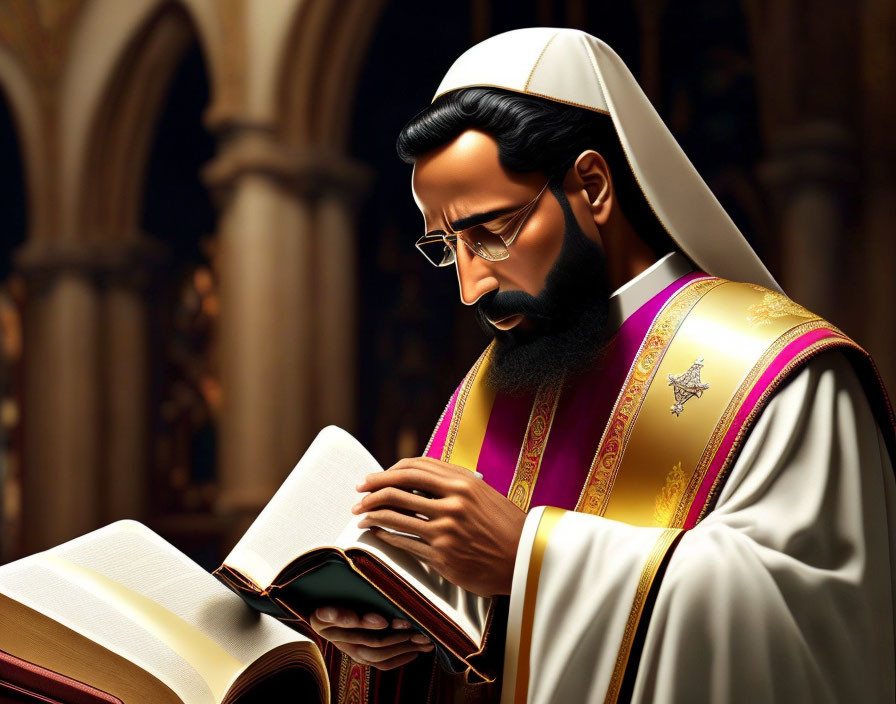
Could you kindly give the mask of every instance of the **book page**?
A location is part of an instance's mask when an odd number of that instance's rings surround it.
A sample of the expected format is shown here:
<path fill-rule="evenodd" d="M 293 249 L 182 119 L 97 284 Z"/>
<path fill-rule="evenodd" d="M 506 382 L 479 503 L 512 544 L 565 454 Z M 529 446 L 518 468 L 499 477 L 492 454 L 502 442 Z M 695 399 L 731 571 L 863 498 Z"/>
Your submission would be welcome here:
<path fill-rule="evenodd" d="M 338 538 L 342 547 L 358 547 L 377 557 L 403 578 L 464 631 L 474 643 L 480 644 L 486 624 L 491 599 L 468 592 L 449 581 L 406 551 L 390 545 L 377 538 L 367 529 L 358 529 L 357 524 L 364 516 L 359 514 Z"/>
<path fill-rule="evenodd" d="M 243 601 L 182 553 L 144 526 L 132 521 L 121 521 L 57 547 L 0 567 L 0 592 L 59 621 L 152 673 L 187 702 L 219 702 L 240 672 L 266 652 L 284 643 L 308 640 L 272 618 L 258 614 L 247 608 Z"/>
<path fill-rule="evenodd" d="M 224 564 L 237 570 L 254 581 L 261 588 L 266 588 L 283 568 L 305 552 L 324 546 L 337 546 L 339 535 L 354 518 L 350 508 L 362 498 L 355 488 L 366 475 L 382 469 L 369 452 L 350 434 L 335 426 L 328 426 L 321 431 L 291 473 L 227 557 Z"/>

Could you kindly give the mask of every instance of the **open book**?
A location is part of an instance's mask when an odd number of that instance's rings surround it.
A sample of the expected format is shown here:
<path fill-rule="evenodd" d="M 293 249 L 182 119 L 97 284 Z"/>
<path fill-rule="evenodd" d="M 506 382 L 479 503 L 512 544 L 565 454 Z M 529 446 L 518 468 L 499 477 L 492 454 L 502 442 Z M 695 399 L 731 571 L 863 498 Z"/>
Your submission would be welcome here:
<path fill-rule="evenodd" d="M 252 610 L 194 562 L 143 525 L 132 521 L 120 521 L 54 548 L 0 567 L 0 699 L 17 701 L 122 702 L 129 704 L 208 704 L 276 701 L 278 692 L 288 691 L 305 697 L 301 701 L 329 702 L 329 682 L 318 646 L 285 625 Z"/>
<path fill-rule="evenodd" d="M 312 612 L 320 606 L 344 606 L 360 612 L 377 612 L 389 618 L 405 618 L 433 640 L 443 665 L 454 671 L 470 671 L 474 678 L 491 679 L 476 663 L 484 648 L 491 612 L 492 599 L 480 597 L 457 587 L 404 551 L 388 545 L 357 525 L 362 517 L 351 514 L 351 508 L 362 496 L 354 489 L 366 475 L 383 469 L 358 441 L 344 431 L 332 425 L 322 430 L 287 479 L 214 574 L 256 609 L 293 623 L 297 619 L 307 622 Z"/>

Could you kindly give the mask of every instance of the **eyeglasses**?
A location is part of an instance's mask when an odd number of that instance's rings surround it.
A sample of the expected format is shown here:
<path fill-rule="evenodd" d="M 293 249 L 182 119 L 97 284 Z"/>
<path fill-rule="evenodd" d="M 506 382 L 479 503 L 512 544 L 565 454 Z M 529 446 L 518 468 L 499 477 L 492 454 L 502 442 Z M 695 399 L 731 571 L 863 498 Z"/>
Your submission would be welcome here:
<path fill-rule="evenodd" d="M 458 231 L 451 230 L 450 225 L 446 225 L 448 232 L 439 230 L 425 234 L 416 241 L 415 245 L 431 264 L 437 267 L 446 267 L 455 263 L 457 243 L 459 239 L 474 254 L 488 261 L 499 261 L 509 258 L 508 248 L 513 243 L 529 216 L 548 187 L 547 182 L 533 200 L 516 210 L 493 219 Z"/>

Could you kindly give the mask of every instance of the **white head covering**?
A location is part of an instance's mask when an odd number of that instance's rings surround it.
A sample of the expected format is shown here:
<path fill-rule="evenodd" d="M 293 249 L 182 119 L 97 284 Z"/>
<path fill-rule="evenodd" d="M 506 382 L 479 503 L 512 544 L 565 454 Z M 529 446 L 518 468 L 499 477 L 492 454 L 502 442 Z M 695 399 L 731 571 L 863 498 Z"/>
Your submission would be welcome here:
<path fill-rule="evenodd" d="M 610 115 L 635 177 L 657 218 L 680 248 L 705 272 L 730 280 L 755 283 L 777 291 L 781 289 L 707 186 L 665 125 L 621 59 L 606 43 L 579 30 L 542 27 L 512 30 L 490 38 L 470 48 L 455 61 L 443 79 L 433 99 L 453 90 L 473 86 L 501 88 L 593 110 Z"/>

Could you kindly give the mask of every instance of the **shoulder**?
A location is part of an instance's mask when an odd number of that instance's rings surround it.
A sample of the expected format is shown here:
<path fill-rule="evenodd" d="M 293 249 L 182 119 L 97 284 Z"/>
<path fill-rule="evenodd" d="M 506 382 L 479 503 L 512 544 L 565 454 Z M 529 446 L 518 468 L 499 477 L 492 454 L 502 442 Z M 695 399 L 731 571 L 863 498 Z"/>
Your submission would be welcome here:
<path fill-rule="evenodd" d="M 796 419 L 798 411 L 816 410 L 831 409 L 848 404 L 862 420 L 873 420 L 868 395 L 855 369 L 856 358 L 849 350 L 834 348 L 816 355 L 791 373 L 771 397 L 759 420 L 781 415 Z"/>
<path fill-rule="evenodd" d="M 781 293 L 751 284 L 716 279 L 716 286 L 694 304 L 685 321 L 703 337 L 719 341 L 707 344 L 723 363 L 744 372 L 744 382 L 752 386 L 758 412 L 774 401 L 774 406 L 786 405 L 798 399 L 805 403 L 808 397 L 817 398 L 838 391 L 862 400 L 870 393 L 876 409 L 888 405 L 877 403 L 884 395 L 872 361 L 864 349 L 834 325 Z M 750 393 L 744 388 L 746 402 Z"/>
<path fill-rule="evenodd" d="M 736 499 L 763 493 L 771 487 L 795 483 L 805 487 L 811 485 L 825 486 L 841 482 L 843 472 L 860 473 L 863 467 L 867 470 L 880 464 L 887 453 L 884 435 L 888 430 L 875 416 L 872 399 L 856 372 L 855 361 L 845 350 L 833 349 L 817 355 L 788 376 L 773 394 L 756 419 L 733 467 L 729 479 L 719 497 L 719 506 L 742 503 Z"/>

